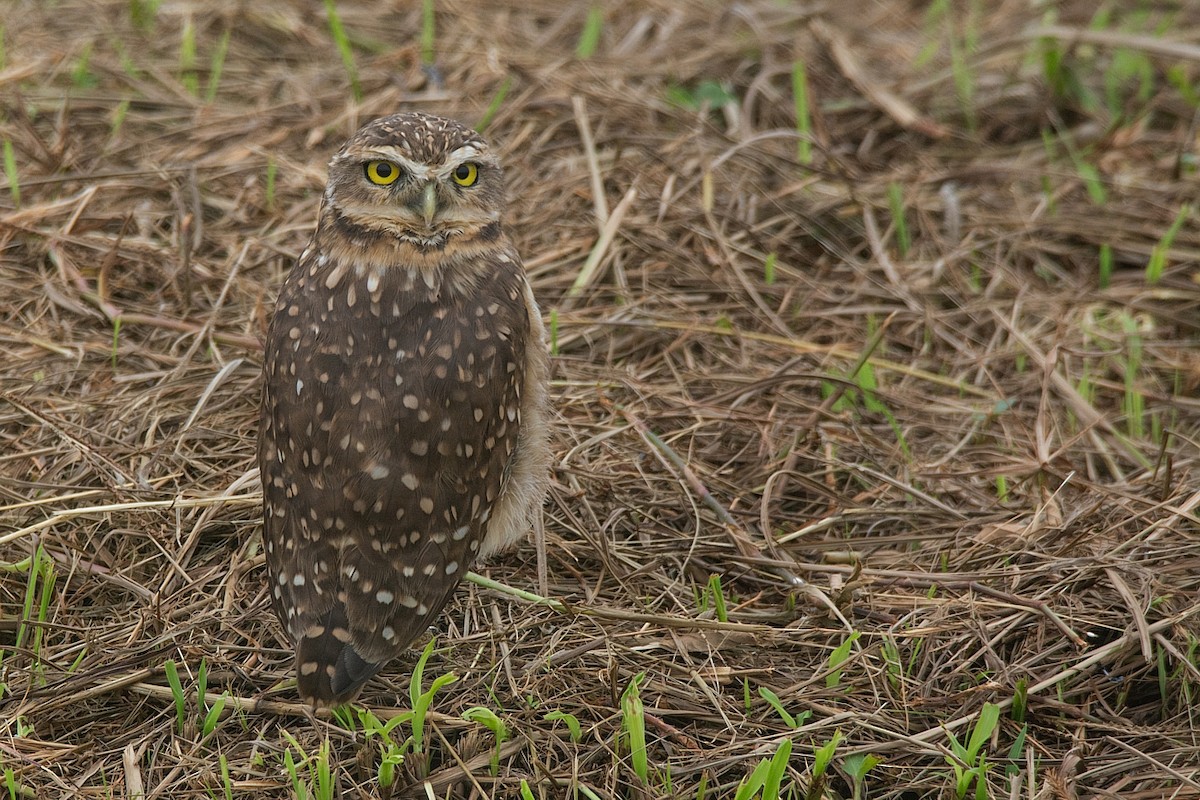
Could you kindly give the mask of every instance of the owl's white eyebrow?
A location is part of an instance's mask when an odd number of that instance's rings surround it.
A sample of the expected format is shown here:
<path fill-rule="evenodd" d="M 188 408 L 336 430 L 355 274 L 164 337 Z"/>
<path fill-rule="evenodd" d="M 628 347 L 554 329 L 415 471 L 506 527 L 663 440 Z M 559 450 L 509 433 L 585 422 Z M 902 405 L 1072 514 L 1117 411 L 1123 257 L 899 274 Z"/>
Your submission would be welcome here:
<path fill-rule="evenodd" d="M 466 144 L 449 153 L 446 159 L 447 164 L 456 165 L 465 159 L 479 155 L 480 151 L 476 145 L 472 144 Z"/>

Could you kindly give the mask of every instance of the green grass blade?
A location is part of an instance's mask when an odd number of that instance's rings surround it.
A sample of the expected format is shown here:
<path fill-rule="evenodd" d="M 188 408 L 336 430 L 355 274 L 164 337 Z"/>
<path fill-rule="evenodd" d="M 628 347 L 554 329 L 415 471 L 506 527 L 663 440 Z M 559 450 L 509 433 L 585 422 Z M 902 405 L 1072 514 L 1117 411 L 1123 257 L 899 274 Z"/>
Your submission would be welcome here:
<path fill-rule="evenodd" d="M 476 126 L 477 131 L 482 132 L 486 129 L 500 109 L 509 90 L 512 84 L 512 77 L 507 77 L 496 92 L 480 120 Z"/>
<path fill-rule="evenodd" d="M 836 688 L 842 681 L 842 670 L 838 667 L 847 660 L 854 644 L 862 634 L 856 630 L 848 636 L 830 655 L 828 659 L 828 665 L 830 672 L 825 678 L 826 688 Z"/>
<path fill-rule="evenodd" d="M 798 727 L 796 718 L 785 709 L 781 700 L 776 693 L 764 686 L 759 686 L 758 691 L 759 695 L 770 705 L 789 727 L 795 728 Z"/>
<path fill-rule="evenodd" d="M 192 19 L 189 15 L 184 21 L 181 38 L 179 61 L 180 78 L 181 82 L 190 95 L 196 96 L 199 94 L 199 78 L 195 70 L 196 58 L 196 37 L 194 24 Z"/>
<path fill-rule="evenodd" d="M 330 32 L 340 55 L 352 89 L 353 96 L 356 102 L 361 102 L 363 95 L 356 66 L 351 42 L 343 25 L 334 0 L 325 0 L 325 4 Z"/>
<path fill-rule="evenodd" d="M 764 799 L 779 797 L 783 778 L 786 772 L 793 747 L 792 739 L 786 738 L 781 741 L 776 752 L 768 764 L 768 768 L 765 777 L 762 795 Z"/>
<path fill-rule="evenodd" d="M 986 702 L 981 710 L 974 726 L 966 751 L 968 764 L 973 764 L 983 744 L 989 740 L 998 723 L 1001 708 L 996 703 Z"/>
<path fill-rule="evenodd" d="M 580 724 L 577 718 L 572 714 L 560 711 L 551 711 L 542 716 L 545 721 L 562 721 L 567 725 L 569 732 L 571 741 L 577 743 L 582 739 L 582 732 Z"/>
<path fill-rule="evenodd" d="M 176 713 L 178 733 L 183 734 L 186 717 L 186 700 L 177 670 L 176 662 L 172 659 L 168 659 L 164 664 L 164 670 L 167 680 L 172 692 Z"/>
<path fill-rule="evenodd" d="M 12 143 L 7 137 L 3 142 L 3 159 L 6 177 L 13 203 L 14 209 L 19 209 L 21 205 L 21 194 L 20 183 L 17 171 L 15 153 Z"/>
<path fill-rule="evenodd" d="M 212 103 L 216 96 L 224 66 L 229 44 L 231 32 L 226 30 L 219 41 L 210 63 L 210 71 L 205 96 L 205 103 Z"/>
<path fill-rule="evenodd" d="M 632 679 L 623 694 L 621 701 L 622 723 L 627 739 L 633 769 L 644 785 L 649 786 L 649 771 L 646 738 L 644 707 L 640 698 L 639 685 L 646 673 L 641 673 Z"/>
<path fill-rule="evenodd" d="M 805 64 L 801 61 L 797 61 L 793 64 L 792 77 L 792 87 L 794 103 L 794 116 L 795 126 L 798 134 L 797 145 L 797 161 L 802 164 L 807 165 L 812 163 L 812 131 L 809 94 L 807 76 Z"/>
<path fill-rule="evenodd" d="M 431 67 L 435 62 L 435 9 L 434 0 L 423 0 L 422 9 L 421 54 L 422 66 Z"/>
<path fill-rule="evenodd" d="M 575 51 L 576 57 L 582 60 L 591 58 L 597 50 L 604 23 L 604 9 L 599 5 L 594 5 L 590 8 Z"/>

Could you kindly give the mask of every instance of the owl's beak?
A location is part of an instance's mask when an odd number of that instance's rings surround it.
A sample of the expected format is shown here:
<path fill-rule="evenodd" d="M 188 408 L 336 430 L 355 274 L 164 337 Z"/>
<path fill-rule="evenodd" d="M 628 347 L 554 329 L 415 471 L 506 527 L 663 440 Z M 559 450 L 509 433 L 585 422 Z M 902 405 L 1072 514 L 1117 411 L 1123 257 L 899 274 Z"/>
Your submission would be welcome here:
<path fill-rule="evenodd" d="M 425 184 L 422 199 L 421 214 L 427 226 L 431 226 L 434 218 L 437 212 L 437 202 L 436 187 L 434 183 L 430 182 Z"/>

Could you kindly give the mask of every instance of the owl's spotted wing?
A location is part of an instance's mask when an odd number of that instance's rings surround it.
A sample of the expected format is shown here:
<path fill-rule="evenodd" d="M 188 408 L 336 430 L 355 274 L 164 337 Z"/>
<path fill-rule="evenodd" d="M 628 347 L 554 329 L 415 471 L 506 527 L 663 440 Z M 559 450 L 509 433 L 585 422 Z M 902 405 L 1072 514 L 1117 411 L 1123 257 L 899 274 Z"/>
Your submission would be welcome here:
<path fill-rule="evenodd" d="M 432 622 L 475 557 L 508 474 L 519 431 L 521 391 L 531 323 L 519 263 L 507 255 L 490 265 L 470 298 L 426 281 L 409 270 L 357 271 L 326 259 L 309 259 L 294 270 L 280 297 L 268 336 L 261 453 L 269 569 L 275 578 L 272 594 L 296 644 L 300 694 L 320 704 L 337 704 L 353 697 L 364 682 Z"/>

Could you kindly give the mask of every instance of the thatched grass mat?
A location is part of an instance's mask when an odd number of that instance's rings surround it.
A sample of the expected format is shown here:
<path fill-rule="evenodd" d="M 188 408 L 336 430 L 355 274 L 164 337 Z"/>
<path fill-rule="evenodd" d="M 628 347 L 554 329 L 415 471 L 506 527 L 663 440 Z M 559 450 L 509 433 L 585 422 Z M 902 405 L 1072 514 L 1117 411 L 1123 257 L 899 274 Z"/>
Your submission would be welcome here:
<path fill-rule="evenodd" d="M 414 732 L 405 718 L 385 738 L 362 727 L 408 710 L 417 648 L 367 687 L 363 715 L 309 717 L 287 683 L 292 663 L 266 599 L 254 457 L 261 334 L 270 300 L 313 226 L 326 158 L 362 120 L 411 107 L 480 122 L 507 155 L 511 228 L 555 333 L 556 460 L 542 551 L 532 542 L 478 570 L 499 583 L 567 604 L 554 606 L 468 582 L 440 621 L 421 687 L 453 672 L 429 705 L 421 757 L 409 753 L 392 783 L 395 797 L 522 797 L 555 798 L 732 797 L 762 762 L 778 769 L 753 796 L 821 798 L 1200 798 L 1198 436 L 1200 10 L 1183 3 L 988 3 L 589 2 L 436 0 L 433 36 L 423 48 L 421 3 L 336 3 L 362 96 L 357 100 L 322 3 L 114 0 L 8 3 L 1 12 L 0 114 L 4 183 L 0 188 L 0 798 L 167 798 L 323 796 L 354 798 L 385 796 L 378 769 Z M 506 725 L 505 742 L 461 714 L 480 705 Z M 178 714 L 166 665 L 175 665 L 183 704 Z"/>

